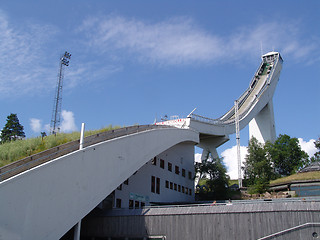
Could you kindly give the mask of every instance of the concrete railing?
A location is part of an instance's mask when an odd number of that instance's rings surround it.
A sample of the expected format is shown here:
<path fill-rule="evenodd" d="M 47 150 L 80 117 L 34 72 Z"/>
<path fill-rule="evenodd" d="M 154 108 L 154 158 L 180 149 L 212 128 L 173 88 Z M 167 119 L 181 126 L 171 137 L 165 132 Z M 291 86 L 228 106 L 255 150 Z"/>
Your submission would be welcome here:
<path fill-rule="evenodd" d="M 79 150 L 79 146 L 80 140 L 76 140 L 67 143 L 44 151 L 19 160 L 7 165 L 0 168 L 0 182 L 11 177 L 30 169 L 52 160 L 58 157 L 65 155 L 74 151 Z M 83 146 L 86 147 L 93 145 L 97 143 L 128 135 L 156 128 L 172 128 L 172 126 L 160 125 L 137 125 L 135 126 L 125 127 L 104 132 L 92 135 L 84 138 Z"/>

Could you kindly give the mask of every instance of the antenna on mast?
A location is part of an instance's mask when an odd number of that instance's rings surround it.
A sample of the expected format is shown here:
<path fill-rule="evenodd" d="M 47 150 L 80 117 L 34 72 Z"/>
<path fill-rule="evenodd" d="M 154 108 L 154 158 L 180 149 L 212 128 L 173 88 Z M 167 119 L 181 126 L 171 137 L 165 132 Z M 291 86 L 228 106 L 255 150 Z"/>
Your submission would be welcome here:
<path fill-rule="evenodd" d="M 50 132 L 51 134 L 55 134 L 60 131 L 59 125 L 60 127 L 61 110 L 62 96 L 62 92 L 64 73 L 64 68 L 65 66 L 69 66 L 69 61 L 71 57 L 71 54 L 66 51 L 60 58 L 60 65 L 57 83 L 55 95 L 51 122 L 50 127 Z"/>
<path fill-rule="evenodd" d="M 263 54 L 263 53 L 262 40 L 261 42 L 260 40 L 260 47 L 261 55 L 260 56 L 264 55 Z"/>

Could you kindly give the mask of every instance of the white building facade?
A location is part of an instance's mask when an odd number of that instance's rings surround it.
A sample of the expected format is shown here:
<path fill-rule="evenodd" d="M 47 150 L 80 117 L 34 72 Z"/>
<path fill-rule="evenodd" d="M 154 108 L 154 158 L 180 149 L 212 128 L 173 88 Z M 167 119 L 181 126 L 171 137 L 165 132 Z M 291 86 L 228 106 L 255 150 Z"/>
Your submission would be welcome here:
<path fill-rule="evenodd" d="M 187 202 L 193 202 L 195 198 L 194 195 L 194 143 L 186 142 L 174 146 L 150 160 L 130 177 L 123 182 L 120 186 L 99 205 L 100 208 L 110 207 L 112 201 L 112 208 L 139 208 L 153 204 Z"/>

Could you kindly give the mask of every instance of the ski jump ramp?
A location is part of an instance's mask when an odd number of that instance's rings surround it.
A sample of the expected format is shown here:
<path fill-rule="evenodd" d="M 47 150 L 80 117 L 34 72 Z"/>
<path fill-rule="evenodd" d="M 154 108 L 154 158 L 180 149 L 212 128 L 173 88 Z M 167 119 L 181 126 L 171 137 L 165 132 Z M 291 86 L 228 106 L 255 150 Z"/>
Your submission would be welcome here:
<path fill-rule="evenodd" d="M 276 138 L 275 126 L 272 100 L 276 86 L 279 80 L 281 70 L 283 61 L 279 52 L 270 52 L 262 56 L 262 61 L 245 92 L 236 100 L 238 104 L 239 124 L 240 130 L 249 124 L 249 134 L 251 138 L 253 136 L 263 143 L 267 141 L 273 142 Z M 214 158 L 218 157 L 216 149 L 218 147 L 229 140 L 229 135 L 236 132 L 235 119 L 235 105 L 225 114 L 219 118 L 215 119 L 212 119 L 195 114 L 193 112 L 189 114 L 187 118 L 166 121 L 155 124 L 163 125 L 167 125 L 194 130 L 200 133 L 200 142 L 198 146 L 203 149 L 202 160 L 207 159 L 209 152 Z"/>
<path fill-rule="evenodd" d="M 55 240 L 60 238 L 93 209 L 118 186 L 152 158 L 177 144 L 185 142 L 193 142 L 204 149 L 204 154 L 216 155 L 216 148 L 228 140 L 230 134 L 235 133 L 235 124 L 234 107 L 219 119 L 210 119 L 192 113 L 186 118 L 162 122 L 134 131 L 129 131 L 125 134 L 117 134 L 95 143 L 80 150 L 73 150 L 65 155 L 53 158 L 33 167 L 4 177 L 6 174 L 20 167 L 0 172 L 0 240 L 11 239 Z M 283 60 L 278 52 L 272 52 L 262 56 L 262 62 L 250 83 L 249 88 L 242 94 L 238 100 L 240 128 L 245 127 L 249 123 L 251 134 L 261 140 L 273 140 L 275 136 L 272 101 L 273 94 L 280 75 Z"/>

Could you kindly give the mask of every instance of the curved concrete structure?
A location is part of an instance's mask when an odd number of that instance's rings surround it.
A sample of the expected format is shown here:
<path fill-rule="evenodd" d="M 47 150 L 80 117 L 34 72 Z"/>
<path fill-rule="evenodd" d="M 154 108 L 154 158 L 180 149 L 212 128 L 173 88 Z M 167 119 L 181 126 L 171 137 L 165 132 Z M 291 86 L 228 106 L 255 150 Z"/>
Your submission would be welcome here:
<path fill-rule="evenodd" d="M 181 129 L 173 128 L 157 128 L 105 141 L 60 157 L 19 174 L 0 183 L 0 239 L 30 239 L 37 240 L 49 239 L 55 240 L 60 238 L 95 207 L 120 184 L 147 162 L 156 155 L 182 142 L 199 142 L 199 134 L 191 130 Z"/>
<path fill-rule="evenodd" d="M 276 137 L 275 130 L 275 126 L 273 114 L 273 107 L 272 100 L 277 83 L 279 79 L 283 61 L 279 52 L 270 52 L 262 56 L 262 61 L 245 92 L 237 99 L 238 103 L 239 124 L 240 130 L 249 124 L 250 137 L 253 136 L 263 143 L 267 141 L 274 141 Z M 218 157 L 216 150 L 217 147 L 229 140 L 229 134 L 232 134 L 236 132 L 235 120 L 235 107 L 232 107 L 228 112 L 219 118 L 215 119 L 212 119 L 192 113 L 186 118 L 173 120 L 157 123 L 159 125 L 169 125 L 183 128 L 192 129 L 200 133 L 200 142 L 199 147 L 204 149 L 202 159 L 206 159 L 209 153 L 210 152 L 214 158 Z"/>

